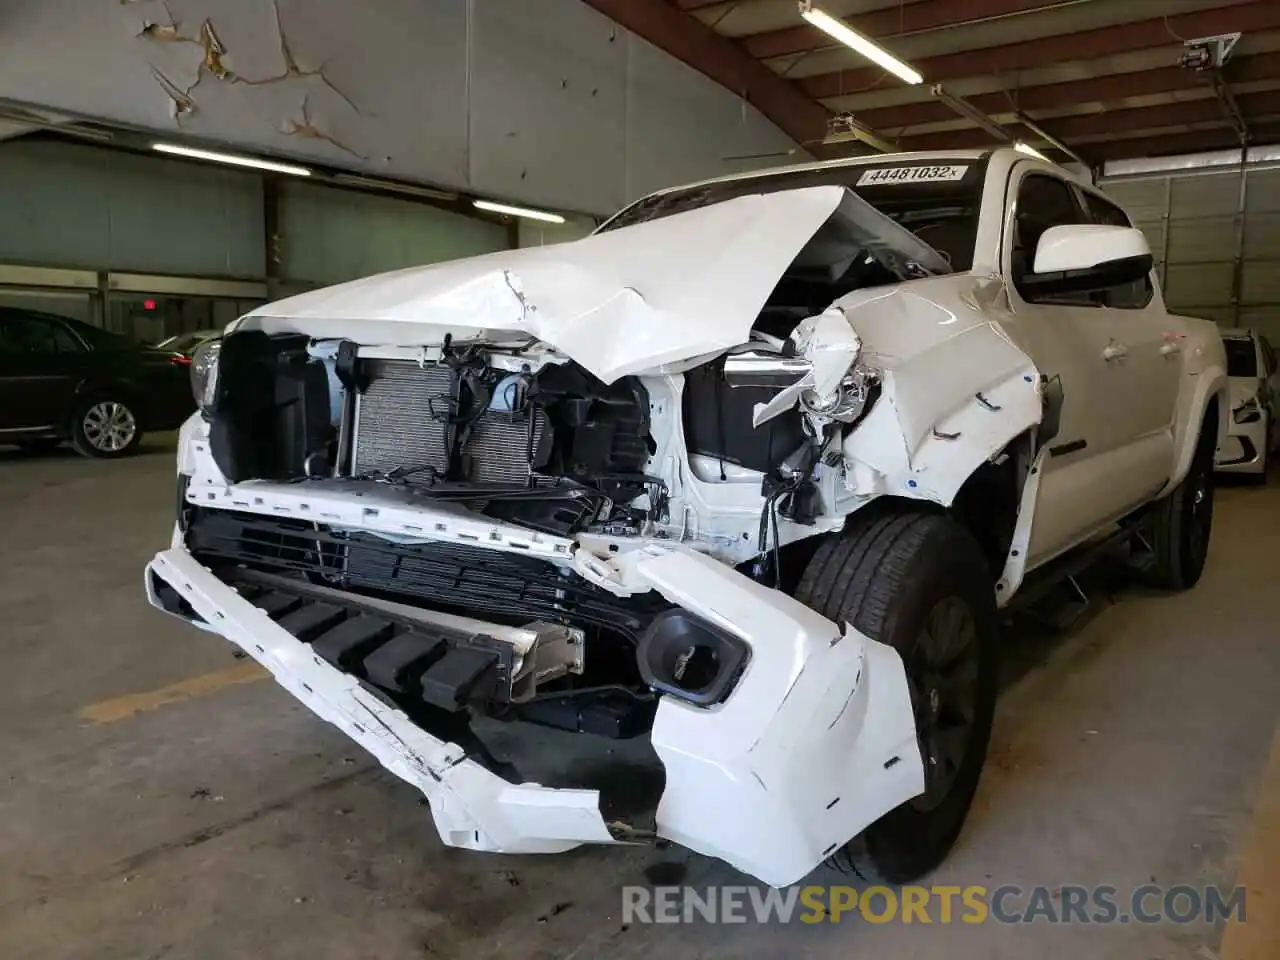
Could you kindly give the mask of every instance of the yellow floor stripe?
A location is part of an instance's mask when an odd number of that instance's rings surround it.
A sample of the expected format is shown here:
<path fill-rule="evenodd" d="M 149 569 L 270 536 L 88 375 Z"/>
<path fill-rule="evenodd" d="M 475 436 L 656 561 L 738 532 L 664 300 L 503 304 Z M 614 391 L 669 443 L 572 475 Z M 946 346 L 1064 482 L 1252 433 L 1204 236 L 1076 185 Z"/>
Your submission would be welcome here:
<path fill-rule="evenodd" d="M 231 686 L 257 681 L 271 675 L 255 662 L 249 661 L 220 670 L 192 677 L 151 691 L 126 695 L 92 704 L 83 708 L 79 713 L 83 719 L 99 724 L 111 723 L 170 704 L 210 694 Z"/>
<path fill-rule="evenodd" d="M 1220 954 L 1223 960 L 1275 960 L 1280 954 L 1280 728 L 1277 728 L 1268 763 L 1261 782 L 1249 837 L 1244 852 L 1237 882 L 1246 888 L 1246 921 L 1242 924 L 1231 919 L 1225 931 Z"/>

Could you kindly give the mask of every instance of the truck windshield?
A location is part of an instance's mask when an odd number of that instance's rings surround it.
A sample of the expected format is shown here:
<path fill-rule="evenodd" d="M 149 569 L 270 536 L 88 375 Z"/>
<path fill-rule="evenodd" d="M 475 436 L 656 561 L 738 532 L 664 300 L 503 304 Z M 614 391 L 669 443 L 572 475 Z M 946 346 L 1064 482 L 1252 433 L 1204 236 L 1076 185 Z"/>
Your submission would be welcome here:
<path fill-rule="evenodd" d="M 807 170 L 788 170 L 718 182 L 651 195 L 624 209 L 600 228 L 601 233 L 743 196 L 829 185 L 845 186 L 862 200 L 936 250 L 955 272 L 967 270 L 972 266 L 981 195 L 987 157 L 976 158 L 930 158 L 926 160 L 900 160 Z"/>

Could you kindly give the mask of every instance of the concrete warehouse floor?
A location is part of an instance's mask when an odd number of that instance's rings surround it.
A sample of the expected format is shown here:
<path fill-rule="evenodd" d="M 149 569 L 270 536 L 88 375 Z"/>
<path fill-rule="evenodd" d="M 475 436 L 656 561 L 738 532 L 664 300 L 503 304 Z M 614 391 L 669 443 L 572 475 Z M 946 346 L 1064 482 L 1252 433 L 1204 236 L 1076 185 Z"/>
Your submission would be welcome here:
<path fill-rule="evenodd" d="M 917 957 L 1160 958 L 1263 957 L 1266 919 L 1277 915 L 1277 759 L 1267 766 L 1280 700 L 1280 647 L 1275 590 L 1280 564 L 1280 491 L 1231 486 L 1221 491 L 1209 570 L 1197 590 L 1161 597 L 1125 587 L 1067 636 L 1014 628 L 988 770 L 967 829 L 933 884 L 1109 884 L 1123 891 L 1145 883 L 1233 884 L 1242 869 L 1250 882 L 1251 954 L 1241 930 L 1190 926 L 902 925 L 645 926 L 620 924 L 621 886 L 653 882 L 742 883 L 734 870 L 673 848 L 583 849 L 563 856 L 507 858 L 443 849 L 417 794 L 261 676 L 226 643 L 149 610 L 141 594 L 141 566 L 168 539 L 174 505 L 171 440 L 128 462 L 96 463 L 63 452 L 36 460 L 0 453 L 0 909 L 0 956 L 7 958 L 198 958 L 604 957 Z"/>

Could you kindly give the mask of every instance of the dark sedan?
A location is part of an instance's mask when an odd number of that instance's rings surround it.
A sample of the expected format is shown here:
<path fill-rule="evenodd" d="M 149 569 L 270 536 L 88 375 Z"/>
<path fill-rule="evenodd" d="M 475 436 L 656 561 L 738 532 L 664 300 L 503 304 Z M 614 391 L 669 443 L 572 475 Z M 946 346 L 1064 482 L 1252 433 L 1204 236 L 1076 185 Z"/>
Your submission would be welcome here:
<path fill-rule="evenodd" d="M 46 449 L 68 440 L 78 452 L 89 457 L 116 458 L 136 451 L 144 431 L 176 429 L 195 409 L 189 381 L 190 357 L 174 352 L 138 346 L 119 336 L 68 318 L 14 308 L 0 308 L 0 441 L 31 450 Z"/>

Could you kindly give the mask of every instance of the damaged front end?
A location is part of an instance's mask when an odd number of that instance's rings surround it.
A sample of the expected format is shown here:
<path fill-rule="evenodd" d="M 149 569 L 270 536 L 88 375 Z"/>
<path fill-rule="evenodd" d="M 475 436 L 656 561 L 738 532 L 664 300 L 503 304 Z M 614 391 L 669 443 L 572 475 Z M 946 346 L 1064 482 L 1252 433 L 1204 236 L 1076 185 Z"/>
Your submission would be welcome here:
<path fill-rule="evenodd" d="M 798 309 L 774 295 L 788 269 L 806 296 L 827 296 L 836 261 L 843 285 L 943 274 L 947 265 L 844 189 L 812 188 L 782 196 L 748 197 L 582 241 L 563 252 L 520 251 L 311 293 L 250 315 L 192 364 L 201 410 L 182 430 L 179 455 L 180 509 L 173 543 L 147 567 L 146 592 L 153 605 L 233 641 L 319 716 L 335 724 L 427 797 L 444 843 L 495 852 L 549 852 L 658 835 L 724 860 L 774 886 L 794 883 L 866 826 L 923 790 L 923 771 L 903 665 L 897 652 L 787 596 L 777 563 L 780 548 L 840 527 L 862 493 L 851 487 L 851 441 L 896 373 L 872 362 L 846 313 L 833 307 L 787 321 L 786 337 L 769 334 L 760 318 Z M 616 815 L 607 792 L 493 749 L 491 732 L 518 726 L 641 744 L 662 772 L 662 793 L 650 815 Z"/>
<path fill-rule="evenodd" d="M 442 839 L 450 845 L 504 852 L 556 852 L 580 844 L 667 837 L 779 886 L 796 881 L 866 825 L 920 791 L 923 777 L 903 668 L 897 653 L 762 584 L 717 554 L 715 542 L 674 536 L 673 490 L 688 502 L 688 479 L 652 472 L 670 450 L 654 441 L 654 417 L 668 423 L 658 378 L 623 377 L 608 385 L 554 353 L 496 345 L 403 350 L 245 330 L 196 363 L 205 407 L 181 431 L 179 519 L 173 545 L 149 564 L 145 587 L 153 605 L 235 642 L 318 715 L 335 724 L 428 798 Z M 642 744 L 664 781 L 655 809 L 615 817 L 613 797 L 564 777 L 524 773 L 522 758 L 496 756 L 484 732 L 513 723 Z"/>

